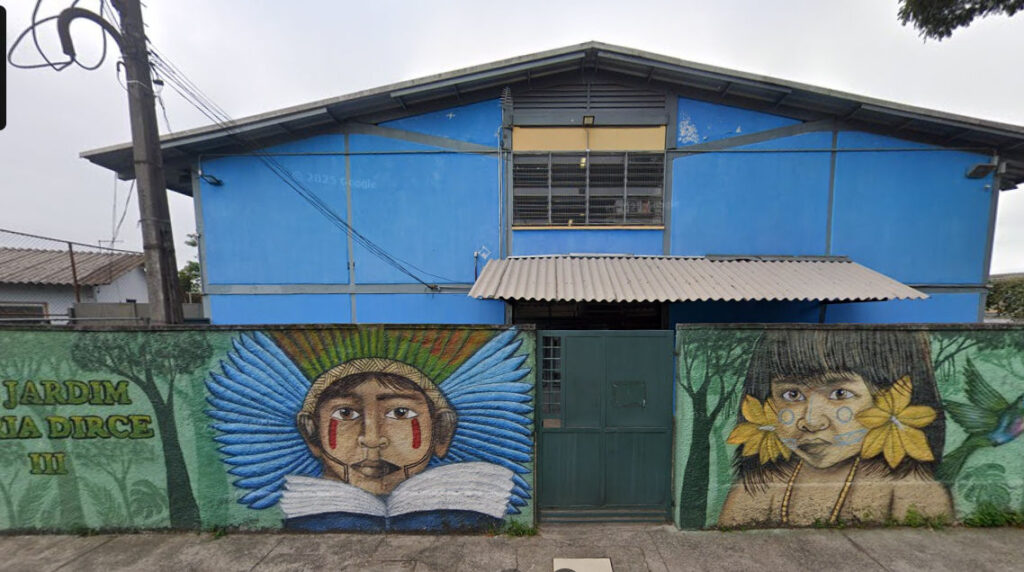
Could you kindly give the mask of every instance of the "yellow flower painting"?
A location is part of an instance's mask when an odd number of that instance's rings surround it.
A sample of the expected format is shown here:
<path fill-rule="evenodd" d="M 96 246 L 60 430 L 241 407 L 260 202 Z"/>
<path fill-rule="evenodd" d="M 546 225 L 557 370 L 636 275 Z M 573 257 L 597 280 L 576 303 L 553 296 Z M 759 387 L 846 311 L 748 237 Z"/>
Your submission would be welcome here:
<path fill-rule="evenodd" d="M 922 405 L 910 405 L 913 385 L 909 376 L 903 376 L 888 389 L 878 392 L 874 399 L 874 406 L 857 414 L 856 418 L 869 431 L 864 440 L 861 454 L 863 458 L 872 458 L 882 454 L 890 468 L 896 468 L 907 455 L 919 461 L 933 461 L 934 457 L 925 434 L 921 429 L 932 423 L 937 417 L 936 411 L 931 407 Z"/>
<path fill-rule="evenodd" d="M 780 456 L 787 460 L 791 457 L 791 451 L 782 442 L 775 431 L 775 426 L 778 421 L 777 411 L 771 399 L 767 399 L 763 404 L 756 398 L 750 395 L 745 395 L 740 408 L 745 421 L 738 424 L 732 431 L 726 442 L 735 445 L 742 445 L 742 456 L 749 456 L 758 455 L 760 464 L 765 464 L 773 461 Z"/>

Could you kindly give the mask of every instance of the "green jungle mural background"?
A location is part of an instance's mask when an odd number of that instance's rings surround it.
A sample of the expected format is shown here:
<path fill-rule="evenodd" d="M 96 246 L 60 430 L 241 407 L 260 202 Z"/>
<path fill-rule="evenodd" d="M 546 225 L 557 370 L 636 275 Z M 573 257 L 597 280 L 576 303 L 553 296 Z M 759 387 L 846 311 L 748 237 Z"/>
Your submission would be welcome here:
<path fill-rule="evenodd" d="M 149 331 L 0 330 L 0 526 L 5 530 L 205 529 L 223 527 L 317 530 L 491 530 L 507 522 L 535 523 L 534 444 L 535 332 L 494 328 L 409 326 Z M 996 327 L 717 327 L 681 327 L 676 331 L 674 515 L 678 527 L 801 526 L 902 522 L 910 516 L 966 518 L 985 508 L 1024 511 L 1024 329 Z"/>
<path fill-rule="evenodd" d="M 279 528 L 293 521 L 296 528 L 377 530 L 394 527 L 420 530 L 472 528 L 515 520 L 532 525 L 533 334 L 490 328 L 415 328 L 352 327 L 339 329 L 138 331 L 0 330 L 0 529 L 19 530 Z M 306 409 L 332 421 L 316 435 L 304 432 L 298 419 Z M 304 505 L 302 494 L 310 488 L 335 511 L 324 516 Z M 455 506 L 449 499 L 460 496 L 478 499 L 472 506 Z M 292 519 L 281 507 L 291 494 Z M 402 506 L 394 499 L 405 488 Z"/>

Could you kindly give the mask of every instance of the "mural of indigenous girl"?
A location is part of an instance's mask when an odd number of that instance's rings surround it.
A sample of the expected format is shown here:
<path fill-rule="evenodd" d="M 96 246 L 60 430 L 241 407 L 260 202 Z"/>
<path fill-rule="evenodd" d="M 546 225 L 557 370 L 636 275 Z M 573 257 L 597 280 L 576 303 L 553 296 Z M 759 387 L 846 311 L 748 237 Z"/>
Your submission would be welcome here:
<path fill-rule="evenodd" d="M 532 457 L 532 385 L 516 331 L 471 330 L 366 330 L 282 331 L 239 335 L 222 366 L 222 374 L 214 373 L 207 379 L 209 410 L 225 462 L 236 486 L 248 492 L 238 501 L 256 510 L 280 505 L 286 528 L 310 530 L 456 530 L 494 526 L 527 504 L 531 487 L 525 479 Z"/>
<path fill-rule="evenodd" d="M 735 479 L 720 513 L 719 525 L 768 524 L 803 526 L 819 523 L 903 519 L 910 508 L 928 516 L 953 515 L 949 492 L 933 476 L 944 447 L 945 424 L 932 368 L 927 337 L 923 333 L 886 330 L 766 330 L 754 348 L 744 384 L 740 418 L 726 442 L 739 446 L 735 453 Z"/>

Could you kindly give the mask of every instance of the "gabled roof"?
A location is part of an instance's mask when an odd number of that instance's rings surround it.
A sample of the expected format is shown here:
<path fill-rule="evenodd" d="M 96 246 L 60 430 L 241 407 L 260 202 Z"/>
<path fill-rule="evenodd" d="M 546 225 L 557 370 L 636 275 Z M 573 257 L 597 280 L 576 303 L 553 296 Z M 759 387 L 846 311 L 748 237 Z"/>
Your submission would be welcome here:
<path fill-rule="evenodd" d="M 912 288 L 843 257 L 698 257 L 599 255 L 514 256 L 488 262 L 468 295 L 475 298 L 557 302 L 677 302 L 700 301 L 804 301 L 849 302 L 901 299 L 924 299 L 928 296 Z"/>
<path fill-rule="evenodd" d="M 15 248 L 0 248 L 0 284 L 54 285 L 61 286 L 73 286 L 75 282 L 69 252 L 64 250 L 50 250 Z M 140 253 L 103 253 L 78 251 L 74 253 L 75 272 L 78 278 L 78 284 L 84 286 L 94 286 L 108 284 L 130 271 L 144 265 L 144 256 Z"/>
<path fill-rule="evenodd" d="M 578 70 L 598 70 L 627 76 L 672 89 L 682 95 L 809 121 L 829 118 L 842 121 L 847 127 L 945 146 L 980 148 L 997 154 L 1008 161 L 1002 187 L 1011 188 L 1024 180 L 1024 127 L 931 110 L 774 78 L 716 67 L 600 42 L 587 43 L 532 54 L 389 85 L 235 120 L 234 127 L 250 139 L 269 142 L 298 137 L 349 120 L 416 112 L 447 100 L 455 104 L 499 95 L 503 87 Z M 165 135 L 161 140 L 168 172 L 168 188 L 191 195 L 191 182 L 182 169 L 199 154 L 229 151 L 238 144 L 220 127 L 210 126 Z M 129 178 L 134 177 L 130 143 L 82 152 L 82 157 Z"/>

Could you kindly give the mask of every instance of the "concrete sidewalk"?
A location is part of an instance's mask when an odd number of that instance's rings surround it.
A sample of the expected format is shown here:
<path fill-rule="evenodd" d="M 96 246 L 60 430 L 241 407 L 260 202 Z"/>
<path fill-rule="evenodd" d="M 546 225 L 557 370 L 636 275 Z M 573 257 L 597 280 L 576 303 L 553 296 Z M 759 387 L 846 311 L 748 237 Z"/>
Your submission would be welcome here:
<path fill-rule="evenodd" d="M 553 571 L 553 558 L 609 558 L 615 572 L 695 570 L 842 570 L 937 571 L 1024 570 L 1024 529 L 976 529 L 952 528 L 939 531 L 903 528 L 826 530 L 761 530 L 738 532 L 678 531 L 669 525 L 545 525 L 537 536 L 527 537 L 230 533 L 218 539 L 208 533 L 151 533 L 85 536 L 36 535 L 0 537 L 0 570 L 43 572 L 53 570 L 85 571 L 132 570 L 184 572 L 194 570 L 229 571 L 315 570 L 428 571 Z"/>

